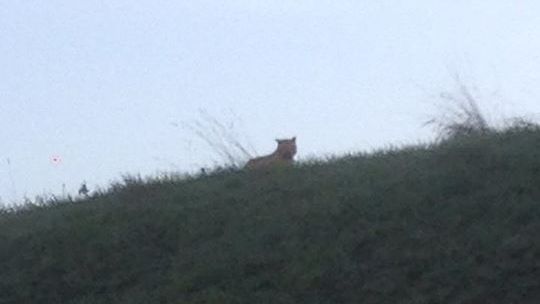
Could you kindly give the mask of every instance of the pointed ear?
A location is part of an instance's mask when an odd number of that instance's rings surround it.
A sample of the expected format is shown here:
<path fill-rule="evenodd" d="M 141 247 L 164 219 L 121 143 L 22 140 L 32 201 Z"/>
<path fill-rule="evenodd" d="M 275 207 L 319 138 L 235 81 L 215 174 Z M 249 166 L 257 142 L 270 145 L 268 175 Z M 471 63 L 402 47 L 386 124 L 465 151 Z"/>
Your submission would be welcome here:
<path fill-rule="evenodd" d="M 295 135 L 292 139 L 292 141 L 296 141 L 296 137 Z"/>
<path fill-rule="evenodd" d="M 279 139 L 275 139 L 275 141 L 279 144 L 283 141 Z"/>

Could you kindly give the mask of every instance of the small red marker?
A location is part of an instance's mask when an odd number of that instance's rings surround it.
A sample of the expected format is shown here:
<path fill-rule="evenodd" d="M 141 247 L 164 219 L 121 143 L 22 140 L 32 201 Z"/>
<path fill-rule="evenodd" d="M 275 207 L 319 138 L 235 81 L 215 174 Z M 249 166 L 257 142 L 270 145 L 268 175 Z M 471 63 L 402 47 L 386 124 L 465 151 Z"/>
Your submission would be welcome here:
<path fill-rule="evenodd" d="M 61 157 L 57 155 L 52 155 L 50 159 L 53 164 L 55 165 L 59 165 L 62 161 Z"/>

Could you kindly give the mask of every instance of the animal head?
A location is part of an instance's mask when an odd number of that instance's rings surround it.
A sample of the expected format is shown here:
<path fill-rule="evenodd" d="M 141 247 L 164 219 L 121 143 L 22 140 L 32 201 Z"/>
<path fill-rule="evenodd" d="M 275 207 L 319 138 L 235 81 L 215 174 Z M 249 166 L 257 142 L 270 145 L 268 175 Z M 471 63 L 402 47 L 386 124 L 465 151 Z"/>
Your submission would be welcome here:
<path fill-rule="evenodd" d="M 292 160 L 297 151 L 296 144 L 296 137 L 292 137 L 291 139 L 276 139 L 278 146 L 276 150 L 277 154 L 284 159 Z"/>

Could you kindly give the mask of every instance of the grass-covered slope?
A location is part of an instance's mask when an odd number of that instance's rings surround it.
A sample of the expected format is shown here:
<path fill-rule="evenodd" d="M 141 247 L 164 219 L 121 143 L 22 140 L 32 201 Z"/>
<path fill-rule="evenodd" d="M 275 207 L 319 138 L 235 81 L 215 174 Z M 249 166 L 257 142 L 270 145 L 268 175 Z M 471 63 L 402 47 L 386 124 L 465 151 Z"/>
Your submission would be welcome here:
<path fill-rule="evenodd" d="M 276 168 L 270 172 L 224 171 L 189 179 L 142 182 L 131 181 L 85 202 L 57 204 L 0 215 L 0 303 L 63 303 L 67 304 L 108 303 L 378 303 L 540 303 L 540 131 L 535 128 L 521 128 L 481 135 L 458 137 L 433 146 L 413 147 L 301 165 L 293 168 Z"/>

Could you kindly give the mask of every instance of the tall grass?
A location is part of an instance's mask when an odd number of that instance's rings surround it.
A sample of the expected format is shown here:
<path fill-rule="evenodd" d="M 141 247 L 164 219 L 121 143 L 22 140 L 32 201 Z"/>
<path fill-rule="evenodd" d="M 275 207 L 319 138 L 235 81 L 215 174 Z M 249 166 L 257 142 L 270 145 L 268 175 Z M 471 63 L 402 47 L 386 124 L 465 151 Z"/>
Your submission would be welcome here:
<path fill-rule="evenodd" d="M 234 167 L 240 167 L 250 158 L 256 153 L 248 138 L 240 132 L 237 128 L 242 126 L 242 120 L 234 112 L 230 111 L 230 120 L 224 122 L 204 109 L 200 109 L 198 119 L 192 121 L 182 122 L 182 127 L 190 132 L 194 137 L 200 141 L 212 152 L 217 156 L 217 163 L 225 167 L 231 166 Z"/>
<path fill-rule="evenodd" d="M 441 92 L 439 96 L 440 100 L 436 101 L 438 107 L 442 110 L 431 119 L 424 124 L 433 126 L 438 136 L 439 140 L 442 140 L 454 137 L 465 136 L 476 134 L 482 134 L 493 130 L 494 126 L 489 123 L 487 118 L 480 108 L 478 99 L 473 92 L 472 87 L 467 85 L 460 79 L 459 75 L 454 75 L 454 89 Z"/>

